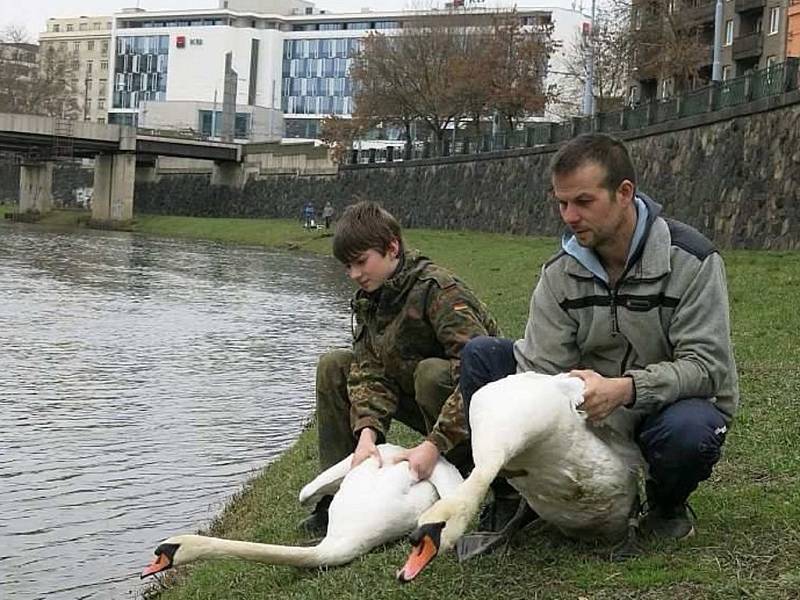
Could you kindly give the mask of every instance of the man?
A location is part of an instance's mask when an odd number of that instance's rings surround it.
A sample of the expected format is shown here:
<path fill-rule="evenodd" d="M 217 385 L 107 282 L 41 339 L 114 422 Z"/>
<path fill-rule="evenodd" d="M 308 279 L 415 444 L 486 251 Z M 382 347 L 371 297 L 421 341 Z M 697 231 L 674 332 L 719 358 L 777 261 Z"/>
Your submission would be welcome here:
<path fill-rule="evenodd" d="M 498 335 L 497 323 L 473 293 L 455 276 L 414 251 L 406 251 L 399 225 L 392 215 L 370 201 L 347 207 L 337 225 L 333 241 L 334 256 L 345 265 L 347 275 L 360 287 L 352 301 L 353 341 L 352 350 L 334 350 L 320 357 L 317 372 L 317 419 L 321 468 L 325 470 L 354 452 L 353 467 L 370 457 L 380 460 L 376 445 L 384 440 L 392 419 L 397 419 L 426 436 L 425 440 L 398 459 L 406 459 L 421 480 L 429 477 L 441 453 L 463 470 L 471 466 L 458 384 L 461 349 L 472 337 Z M 325 497 L 301 526 L 311 533 L 324 533 L 327 523 L 327 509 L 332 497 Z M 449 397 L 449 412 L 441 410 Z"/>
<path fill-rule="evenodd" d="M 330 201 L 326 201 L 323 209 L 322 216 L 324 220 L 325 229 L 330 229 L 331 221 L 334 214 L 334 209 Z"/>
<path fill-rule="evenodd" d="M 531 370 L 551 374 L 567 371 L 585 381 L 583 408 L 590 422 L 602 421 L 637 441 L 648 464 L 647 497 L 648 511 L 643 521 L 643 529 L 659 536 L 678 539 L 691 535 L 695 529 L 685 501 L 703 479 L 707 479 L 719 457 L 727 430 L 739 402 L 737 375 L 731 344 L 726 283 L 723 261 L 710 242 L 692 227 L 660 216 L 661 206 L 636 190 L 636 174 L 627 150 L 621 142 L 605 135 L 587 134 L 570 141 L 555 155 L 551 164 L 553 192 L 563 221 L 571 231 L 563 237 L 561 251 L 545 264 L 533 294 L 524 338 L 514 343 L 509 340 L 477 338 L 462 353 L 461 388 L 465 405 L 480 386 L 515 372 Z"/>

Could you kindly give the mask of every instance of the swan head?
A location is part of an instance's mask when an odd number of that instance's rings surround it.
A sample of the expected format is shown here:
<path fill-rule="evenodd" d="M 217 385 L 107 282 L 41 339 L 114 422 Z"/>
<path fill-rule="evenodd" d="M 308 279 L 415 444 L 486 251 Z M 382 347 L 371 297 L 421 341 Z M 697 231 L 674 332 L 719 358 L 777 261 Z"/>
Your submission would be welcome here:
<path fill-rule="evenodd" d="M 442 532 L 446 525 L 445 521 L 435 523 L 428 523 L 420 526 L 408 536 L 413 549 L 402 569 L 397 572 L 397 579 L 402 583 L 407 583 L 416 577 L 436 556 L 439 552 Z"/>
<path fill-rule="evenodd" d="M 405 583 L 415 578 L 436 556 L 449 550 L 454 547 L 459 538 L 463 536 L 475 512 L 472 508 L 471 504 L 458 497 L 452 496 L 438 501 L 419 517 L 417 529 L 409 535 L 409 539 L 414 547 L 405 565 L 397 574 L 398 580 Z"/>
<path fill-rule="evenodd" d="M 201 536 L 193 535 L 179 535 L 167 539 L 160 543 L 154 551 L 155 557 L 151 562 L 142 572 L 140 577 L 144 578 L 150 575 L 168 570 L 173 567 L 192 562 L 203 556 L 203 547 Z"/>

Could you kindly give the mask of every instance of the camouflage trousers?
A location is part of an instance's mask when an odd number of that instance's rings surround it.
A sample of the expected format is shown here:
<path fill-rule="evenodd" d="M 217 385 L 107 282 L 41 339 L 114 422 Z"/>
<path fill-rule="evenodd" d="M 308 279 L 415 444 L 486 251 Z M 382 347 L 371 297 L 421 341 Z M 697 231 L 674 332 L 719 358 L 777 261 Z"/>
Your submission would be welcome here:
<path fill-rule="evenodd" d="M 350 405 L 347 388 L 347 379 L 353 357 L 352 351 L 343 349 L 330 351 L 320 357 L 317 368 L 316 385 L 316 409 L 320 463 L 322 471 L 341 461 L 354 451 L 357 441 L 351 428 Z M 397 410 L 393 418 L 401 422 L 423 435 L 427 435 L 437 420 L 443 404 L 455 387 L 451 374 L 449 361 L 438 358 L 428 358 L 419 362 L 414 374 L 415 397 L 401 396 Z M 469 469 L 471 465 L 469 441 L 454 447 L 446 456 L 460 469 Z"/>

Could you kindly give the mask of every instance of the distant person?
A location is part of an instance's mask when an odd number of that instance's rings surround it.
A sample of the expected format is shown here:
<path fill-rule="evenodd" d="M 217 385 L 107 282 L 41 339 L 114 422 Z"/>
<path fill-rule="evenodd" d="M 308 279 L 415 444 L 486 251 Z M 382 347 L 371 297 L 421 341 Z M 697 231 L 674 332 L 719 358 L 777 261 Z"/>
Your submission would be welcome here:
<path fill-rule="evenodd" d="M 353 453 L 352 466 L 379 455 L 376 445 L 384 440 L 393 418 L 426 436 L 423 442 L 401 455 L 420 479 L 428 479 L 441 453 L 446 455 L 459 469 L 471 469 L 470 450 L 458 389 L 461 349 L 473 337 L 498 335 L 498 325 L 482 302 L 453 274 L 406 246 L 398 223 L 393 216 L 374 202 L 362 202 L 348 207 L 338 221 L 333 241 L 333 254 L 345 266 L 348 277 L 360 286 L 351 303 L 353 318 L 352 348 L 332 350 L 319 358 L 316 379 L 316 412 L 321 470 L 325 470 Z M 331 496 L 325 496 L 301 525 L 309 534 L 325 533 Z M 454 410 L 441 411 L 446 404 Z"/>
<path fill-rule="evenodd" d="M 306 229 L 310 229 L 316 227 L 315 220 L 315 208 L 312 202 L 308 201 L 304 206 L 302 210 L 303 226 Z"/>
<path fill-rule="evenodd" d="M 331 201 L 326 201 L 323 209 L 322 216 L 324 220 L 325 228 L 330 229 L 331 220 L 334 214 L 334 209 L 330 202 Z"/>

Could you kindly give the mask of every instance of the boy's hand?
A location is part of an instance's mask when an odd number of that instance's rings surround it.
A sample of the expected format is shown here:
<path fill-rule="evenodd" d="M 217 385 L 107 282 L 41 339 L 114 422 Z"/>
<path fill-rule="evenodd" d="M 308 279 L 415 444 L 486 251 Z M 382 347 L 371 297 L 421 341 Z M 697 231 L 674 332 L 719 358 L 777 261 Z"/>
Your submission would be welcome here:
<path fill-rule="evenodd" d="M 358 443 L 351 462 L 351 469 L 356 467 L 370 457 L 373 457 L 377 460 L 379 468 L 382 464 L 380 454 L 375 443 L 377 439 L 377 433 L 372 429 L 367 427 L 361 430 Z"/>
<path fill-rule="evenodd" d="M 431 475 L 436 465 L 440 454 L 438 448 L 431 442 L 426 440 L 417 446 L 399 453 L 393 457 L 392 462 L 396 463 L 404 461 L 408 461 L 410 471 L 415 474 L 420 481 L 428 479 Z"/>

